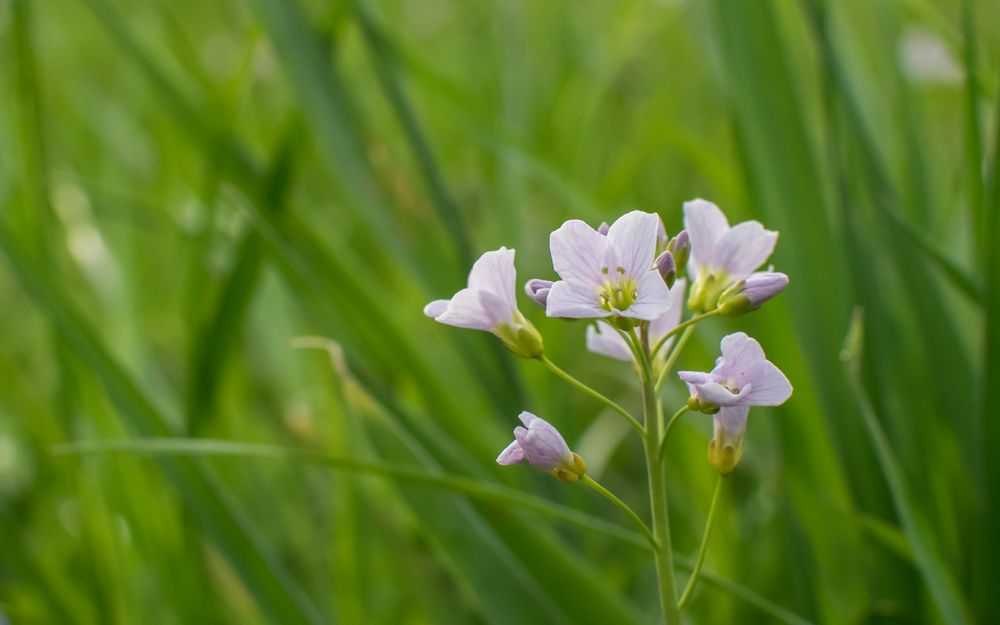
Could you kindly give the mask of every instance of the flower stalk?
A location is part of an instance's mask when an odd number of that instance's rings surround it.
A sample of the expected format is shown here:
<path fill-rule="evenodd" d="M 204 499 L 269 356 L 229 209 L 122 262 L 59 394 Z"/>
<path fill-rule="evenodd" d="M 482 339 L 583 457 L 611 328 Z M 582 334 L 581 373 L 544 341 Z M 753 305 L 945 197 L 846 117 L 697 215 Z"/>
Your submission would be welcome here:
<path fill-rule="evenodd" d="M 641 435 L 645 432 L 642 425 L 634 416 L 621 406 L 612 400 L 579 380 L 559 367 L 543 354 L 537 358 L 549 369 L 558 376 L 583 392 L 602 402 L 625 418 L 629 425 Z"/>
<path fill-rule="evenodd" d="M 725 476 L 720 474 L 717 480 L 710 506 L 702 539 L 697 558 L 690 577 L 679 601 L 678 608 L 682 611 L 690 600 L 694 590 L 700 577 L 701 570 L 703 565 L 712 528 L 719 498 Z"/>
<path fill-rule="evenodd" d="M 588 475 L 584 475 L 580 481 L 606 498 L 627 515 L 639 529 L 649 542 L 654 551 L 659 549 L 657 540 L 649 526 L 641 519 L 636 512 L 613 493 Z"/>

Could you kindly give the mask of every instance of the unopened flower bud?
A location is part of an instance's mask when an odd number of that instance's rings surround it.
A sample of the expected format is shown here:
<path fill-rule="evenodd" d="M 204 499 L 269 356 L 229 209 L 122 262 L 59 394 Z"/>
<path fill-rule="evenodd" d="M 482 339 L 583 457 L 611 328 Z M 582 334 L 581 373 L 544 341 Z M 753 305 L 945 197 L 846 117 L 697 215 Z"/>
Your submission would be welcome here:
<path fill-rule="evenodd" d="M 602 222 L 597 229 L 598 233 L 606 237 L 610 228 L 609 224 L 606 222 Z"/>
<path fill-rule="evenodd" d="M 677 273 L 673 256 L 670 251 L 664 251 L 654 260 L 654 265 L 659 272 L 664 281 L 668 287 L 672 287 L 676 279 Z"/>
<path fill-rule="evenodd" d="M 722 293 L 719 299 L 719 313 L 726 316 L 738 316 L 759 308 L 762 304 L 782 291 L 789 283 L 788 275 L 777 272 L 758 272 L 736 283 Z"/>
<path fill-rule="evenodd" d="M 668 242 L 668 238 L 666 228 L 661 216 L 657 215 L 658 219 L 657 238 L 656 248 L 658 251 L 666 249 Z"/>
<path fill-rule="evenodd" d="M 696 394 L 692 394 L 687 401 L 687 405 L 690 410 L 707 414 L 717 414 L 720 410 L 720 406 L 718 405 L 704 400 Z"/>
<path fill-rule="evenodd" d="M 552 474 L 560 480 L 571 483 L 578 481 L 587 471 L 587 465 L 579 455 L 571 451 L 562 436 L 551 424 L 531 413 L 525 411 L 518 415 L 525 427 L 518 426 L 514 431 L 515 440 L 503 450 L 497 459 L 498 464 L 509 465 L 527 462 Z"/>
<path fill-rule="evenodd" d="M 526 282 L 524 286 L 524 291 L 532 301 L 544 309 L 546 307 L 548 295 L 553 284 L 553 281 L 535 278 Z"/>
<path fill-rule="evenodd" d="M 711 440 L 708 447 L 708 461 L 721 475 L 726 475 L 732 472 L 741 460 L 743 452 L 744 431 L 734 433 L 728 432 L 717 420 L 714 430 L 714 436 Z"/>
<path fill-rule="evenodd" d="M 682 230 L 670 240 L 666 248 L 673 256 L 677 273 L 683 273 L 690 257 L 691 247 L 689 235 L 686 230 Z"/>

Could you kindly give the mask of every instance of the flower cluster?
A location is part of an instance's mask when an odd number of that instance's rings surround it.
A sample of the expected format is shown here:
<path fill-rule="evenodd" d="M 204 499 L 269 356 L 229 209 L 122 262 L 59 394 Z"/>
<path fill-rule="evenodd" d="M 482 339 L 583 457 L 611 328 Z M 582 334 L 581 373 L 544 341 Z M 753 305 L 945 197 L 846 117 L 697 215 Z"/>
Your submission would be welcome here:
<path fill-rule="evenodd" d="M 652 368 L 661 370 L 680 328 L 708 315 L 737 316 L 756 309 L 789 285 L 786 274 L 757 270 L 772 254 L 779 234 L 752 220 L 731 226 L 719 207 L 698 198 L 683 205 L 685 229 L 670 239 L 658 214 L 633 211 L 595 229 L 581 220 L 568 220 L 549 236 L 552 262 L 558 281 L 536 278 L 526 281 L 523 291 L 551 317 L 595 320 L 585 331 L 588 351 L 641 366 L 643 339 Z M 749 406 L 774 406 L 783 403 L 793 390 L 784 375 L 766 359 L 758 342 L 741 332 L 724 337 L 720 356 L 712 372 L 679 372 L 690 391 L 689 409 L 714 415 L 714 436 L 709 445 L 709 461 L 722 473 L 731 472 L 741 458 Z M 469 273 L 468 285 L 449 300 L 436 300 L 425 306 L 424 313 L 442 324 L 491 332 L 519 357 L 545 359 L 542 336 L 517 307 L 514 251 L 503 247 L 483 254 Z M 531 413 L 523 412 L 513 442 L 496 460 L 504 465 L 528 462 L 568 481 L 576 481 L 587 468 L 552 425 Z M 682 323 L 685 297 L 693 318 Z M 679 277 L 686 270 L 691 282 Z"/>

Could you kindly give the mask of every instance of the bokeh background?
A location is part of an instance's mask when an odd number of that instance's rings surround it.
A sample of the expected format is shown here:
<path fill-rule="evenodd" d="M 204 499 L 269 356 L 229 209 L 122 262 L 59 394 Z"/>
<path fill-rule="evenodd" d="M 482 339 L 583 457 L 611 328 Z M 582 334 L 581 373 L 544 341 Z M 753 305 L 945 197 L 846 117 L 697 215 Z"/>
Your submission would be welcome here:
<path fill-rule="evenodd" d="M 792 278 L 788 291 L 749 317 L 703 323 L 680 361 L 683 369 L 709 367 L 722 334 L 746 328 L 797 387 L 785 407 L 753 410 L 744 460 L 726 488 L 707 560 L 709 573 L 688 611 L 691 623 L 990 623 L 1000 614 L 997 511 L 1000 422 L 990 394 L 1000 388 L 1000 201 L 996 173 L 1000 8 L 993 0 L 582 0 L 463 2 L 452 0 L 228 0 L 222 1 L 2 0 L 0 18 L 0 623 L 640 624 L 656 621 L 654 569 L 623 515 L 594 494 L 524 467 L 501 470 L 492 462 L 525 408 L 556 423 L 602 481 L 646 514 L 641 447 L 617 417 L 532 362 L 515 359 L 490 336 L 437 325 L 420 314 L 423 304 L 461 288 L 472 259 L 502 245 L 517 248 L 519 278 L 552 277 L 547 235 L 568 217 L 598 223 L 635 208 L 660 212 L 671 234 L 681 228 L 681 202 L 700 195 L 719 203 L 734 222 L 754 218 L 782 232 L 773 263 Z M 670 442 L 669 483 L 673 530 L 683 580 L 699 540 L 715 477 L 705 458 L 711 419 L 693 415 L 679 426 Z M 521 307 L 543 332 L 551 359 L 629 407 L 639 408 L 629 366 L 585 353 L 583 324 L 549 319 L 523 298 Z M 685 399 L 674 382 L 664 396 L 668 410 Z M 840 353 L 853 318 L 856 338 Z"/>

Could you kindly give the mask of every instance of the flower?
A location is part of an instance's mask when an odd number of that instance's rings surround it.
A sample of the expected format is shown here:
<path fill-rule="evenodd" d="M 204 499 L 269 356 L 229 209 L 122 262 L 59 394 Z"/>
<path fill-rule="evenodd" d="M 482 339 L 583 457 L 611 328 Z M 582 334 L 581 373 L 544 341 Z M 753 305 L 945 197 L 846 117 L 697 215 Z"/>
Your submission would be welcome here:
<path fill-rule="evenodd" d="M 651 321 L 663 314 L 670 306 L 669 290 L 653 265 L 660 219 L 656 214 L 633 211 L 615 221 L 604 236 L 580 220 L 568 220 L 550 236 L 550 247 L 554 268 L 562 279 L 553 284 L 547 297 L 547 314 L 552 317 L 581 318 L 601 318 L 614 316 Z"/>
<path fill-rule="evenodd" d="M 579 455 L 571 451 L 560 433 L 551 424 L 529 412 L 523 411 L 518 415 L 525 427 L 519 426 L 514 430 L 515 440 L 502 451 L 495 461 L 502 466 L 522 463 L 527 460 L 532 465 L 552 473 L 559 479 L 569 482 L 575 482 L 586 473 L 586 465 Z"/>
<path fill-rule="evenodd" d="M 531 300 L 545 309 L 547 300 L 553 281 L 535 278 L 526 282 L 524 286 L 525 292 Z"/>
<path fill-rule="evenodd" d="M 586 336 L 586 346 L 589 351 L 623 361 L 633 361 L 633 356 L 631 350 L 619 333 L 604 323 L 596 323 L 587 327 Z M 681 277 L 669 290 L 671 302 L 670 308 L 661 316 L 650 322 L 649 332 L 651 344 L 655 345 L 671 330 L 675 328 L 680 321 L 687 282 Z M 664 360 L 674 337 L 667 340 L 657 354 L 656 358 L 658 362 Z"/>
<path fill-rule="evenodd" d="M 734 283 L 746 278 L 770 256 L 774 249 L 778 236 L 778 232 L 766 230 L 758 221 L 748 221 L 730 227 L 724 213 L 714 204 L 700 198 L 684 203 L 684 220 L 691 244 L 691 255 L 688 268 L 693 284 L 688 304 L 693 311 L 700 312 L 711 310 L 716 306 L 720 294 Z"/>
<path fill-rule="evenodd" d="M 688 386 L 691 393 L 689 404 L 693 409 L 714 414 L 714 436 L 709 447 L 709 461 L 723 474 L 731 472 L 738 463 L 742 455 L 747 416 L 751 406 L 778 406 L 790 397 L 793 389 L 786 377 L 776 366 L 767 360 L 759 343 L 744 333 L 739 332 L 724 337 L 721 342 L 721 355 L 711 373 L 682 371 L 677 374 Z"/>
<path fill-rule="evenodd" d="M 441 323 L 457 327 L 488 331 L 499 337 L 505 346 L 520 357 L 533 358 L 540 356 L 543 351 L 542 339 L 536 328 L 518 311 L 515 292 L 516 275 L 514 265 L 515 250 L 502 248 L 484 253 L 474 264 L 468 278 L 468 287 L 459 291 L 449 300 L 435 300 L 425 306 L 423 313 Z"/>
<path fill-rule="evenodd" d="M 759 308 L 762 304 L 782 291 L 789 283 L 788 275 L 777 272 L 755 272 L 745 279 L 737 282 L 720 295 L 718 305 L 720 314 L 727 316 L 737 316 Z"/>

